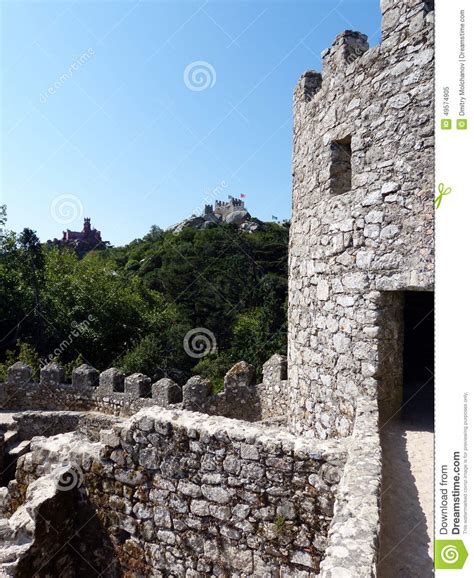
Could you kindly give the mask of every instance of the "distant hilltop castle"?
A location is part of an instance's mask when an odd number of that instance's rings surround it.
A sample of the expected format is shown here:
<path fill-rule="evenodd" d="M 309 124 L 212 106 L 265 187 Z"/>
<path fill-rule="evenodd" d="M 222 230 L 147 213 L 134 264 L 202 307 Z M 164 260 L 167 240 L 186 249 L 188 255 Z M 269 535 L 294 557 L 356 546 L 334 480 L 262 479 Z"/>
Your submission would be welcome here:
<path fill-rule="evenodd" d="M 52 241 L 47 242 L 54 246 L 73 248 L 80 256 L 92 250 L 98 250 L 106 248 L 107 242 L 102 241 L 101 231 L 91 227 L 91 218 L 84 218 L 83 231 L 72 231 L 68 229 L 64 231 L 62 239 L 55 239 Z"/>
<path fill-rule="evenodd" d="M 261 226 L 261 221 L 252 217 L 246 208 L 243 200 L 232 197 L 227 201 L 222 201 L 216 200 L 213 207 L 211 204 L 205 204 L 202 214 L 199 216 L 194 215 L 175 225 L 170 228 L 173 232 L 179 232 L 185 228 L 206 229 L 222 223 L 234 224 L 243 230 L 252 231 L 258 230 Z"/>
<path fill-rule="evenodd" d="M 243 231 L 252 232 L 258 231 L 262 228 L 263 222 L 255 217 L 252 217 L 246 208 L 243 200 L 229 196 L 229 201 L 224 201 L 216 200 L 214 206 L 210 204 L 205 204 L 202 214 L 198 216 L 194 214 L 190 217 L 168 229 L 176 233 L 186 228 L 201 229 L 207 229 L 218 225 L 222 223 L 233 224 Z M 283 221 L 278 223 L 283 226 L 289 226 L 289 221 Z"/>
<path fill-rule="evenodd" d="M 245 204 L 243 200 L 232 197 L 229 201 L 215 201 L 214 209 L 211 204 L 205 205 L 204 209 L 203 216 L 210 215 L 220 216 L 225 222 L 226 218 L 233 213 L 239 213 L 240 218 L 242 216 L 241 213 L 245 213 L 250 217 L 248 212 L 245 207 Z"/>

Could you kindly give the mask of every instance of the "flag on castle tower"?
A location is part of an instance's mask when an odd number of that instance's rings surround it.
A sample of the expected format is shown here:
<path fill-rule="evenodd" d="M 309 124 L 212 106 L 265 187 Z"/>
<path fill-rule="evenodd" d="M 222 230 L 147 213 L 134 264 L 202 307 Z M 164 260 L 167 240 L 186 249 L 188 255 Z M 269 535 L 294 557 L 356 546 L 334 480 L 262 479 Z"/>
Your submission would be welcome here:
<path fill-rule="evenodd" d="M 228 195 L 228 199 L 231 200 L 233 199 L 233 196 L 232 195 Z"/>
<path fill-rule="evenodd" d="M 246 195 L 241 193 L 240 196 L 241 200 L 242 199 L 246 197 Z"/>

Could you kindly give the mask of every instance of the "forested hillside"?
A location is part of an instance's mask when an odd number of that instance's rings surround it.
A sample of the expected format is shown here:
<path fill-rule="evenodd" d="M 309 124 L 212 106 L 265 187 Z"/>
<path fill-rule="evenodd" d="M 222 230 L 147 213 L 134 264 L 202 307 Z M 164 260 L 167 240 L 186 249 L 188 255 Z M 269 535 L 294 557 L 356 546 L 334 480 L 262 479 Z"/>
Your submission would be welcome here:
<path fill-rule="evenodd" d="M 33 231 L 26 229 L 20 234 L 9 233 L 2 235 L 0 251 L 0 369 L 2 373 L 13 360 L 20 358 L 34 365 L 54 358 L 70 369 L 82 360 L 102 370 L 114 365 L 129 373 L 139 371 L 156 378 L 169 375 L 180 381 L 197 372 L 211 378 L 216 385 L 233 362 L 244 359 L 254 364 L 259 371 L 263 362 L 274 353 L 286 351 L 286 317 L 288 229 L 269 222 L 261 231 L 250 233 L 240 231 L 229 224 L 203 230 L 186 229 L 177 235 L 152 227 L 150 233 L 124 247 L 91 252 L 81 259 L 71 250 L 48 247 L 41 244 Z M 203 328 L 214 335 L 216 347 L 214 352 L 201 358 L 190 356 L 183 345 L 183 339 L 191 329 Z"/>

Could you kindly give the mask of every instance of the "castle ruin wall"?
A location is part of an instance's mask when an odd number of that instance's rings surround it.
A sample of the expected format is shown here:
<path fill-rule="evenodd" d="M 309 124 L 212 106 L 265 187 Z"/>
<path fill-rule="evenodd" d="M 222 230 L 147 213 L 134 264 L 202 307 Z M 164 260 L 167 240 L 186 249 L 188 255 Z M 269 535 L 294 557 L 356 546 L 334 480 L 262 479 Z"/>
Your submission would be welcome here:
<path fill-rule="evenodd" d="M 31 452 L 19 458 L 15 481 L 10 483 L 10 490 L 18 502 L 27 503 L 27 490 L 38 478 L 48 475 L 58 467 L 76 469 L 83 498 L 95 510 L 113 548 L 122 573 L 152 575 L 172 571 L 175 576 L 205 575 L 220 576 L 227 572 L 261 576 L 279 571 L 304 576 L 317 575 L 325 550 L 339 483 L 347 457 L 347 446 L 337 441 L 310 442 L 279 429 L 222 417 L 156 407 L 143 410 L 124 422 L 102 431 L 99 442 L 90 442 L 80 432 L 33 438 Z"/>
<path fill-rule="evenodd" d="M 359 397 L 378 399 L 388 408 L 397 407 L 401 394 L 402 337 L 400 324 L 403 290 L 433 290 L 434 274 L 434 207 L 433 203 L 434 159 L 434 34 L 433 3 L 425 0 L 382 0 L 382 42 L 369 50 L 366 35 L 346 30 L 337 37 L 332 47 L 323 52 L 323 74 L 310 71 L 304 74 L 296 87 L 294 98 L 293 212 L 290 234 L 289 283 L 289 419 L 293 432 L 322 438 L 349 436 L 352 430 Z"/>
<path fill-rule="evenodd" d="M 0 405 L 2 409 L 63 412 L 71 424 L 73 413 L 91 411 L 125 417 L 130 416 L 143 408 L 156 406 L 183 409 L 249 421 L 277 420 L 283 424 L 287 423 L 288 397 L 286 375 L 286 357 L 276 354 L 263 365 L 263 383 L 255 385 L 255 371 L 251 365 L 242 361 L 234 365 L 227 373 L 224 379 L 224 390 L 214 395 L 210 382 L 199 376 L 192 376 L 182 388 L 169 378 L 163 378 L 152 384 L 150 378 L 142 374 L 125 375 L 115 368 L 110 368 L 101 373 L 91 366 L 84 364 L 73 371 L 72 383 L 64 383 L 64 369 L 54 362 L 40 369 L 40 383 L 33 381 L 31 367 L 19 361 L 9 368 L 7 383 L 0 383 Z"/>

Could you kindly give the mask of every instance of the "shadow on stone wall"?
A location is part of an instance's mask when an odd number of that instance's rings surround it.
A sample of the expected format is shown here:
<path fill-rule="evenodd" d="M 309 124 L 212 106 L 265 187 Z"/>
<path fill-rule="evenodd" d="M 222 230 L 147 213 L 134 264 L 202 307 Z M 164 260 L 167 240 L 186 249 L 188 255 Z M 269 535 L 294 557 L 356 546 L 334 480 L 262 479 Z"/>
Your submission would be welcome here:
<path fill-rule="evenodd" d="M 24 557 L 20 559 L 15 575 L 19 578 L 58 576 L 65 578 L 74 577 L 99 576 L 106 578 L 114 578 L 120 576 L 115 551 L 106 531 L 102 527 L 96 512 L 89 502 L 82 497 L 77 489 L 70 491 L 59 492 L 40 506 L 37 513 L 35 539 L 33 544 Z"/>

